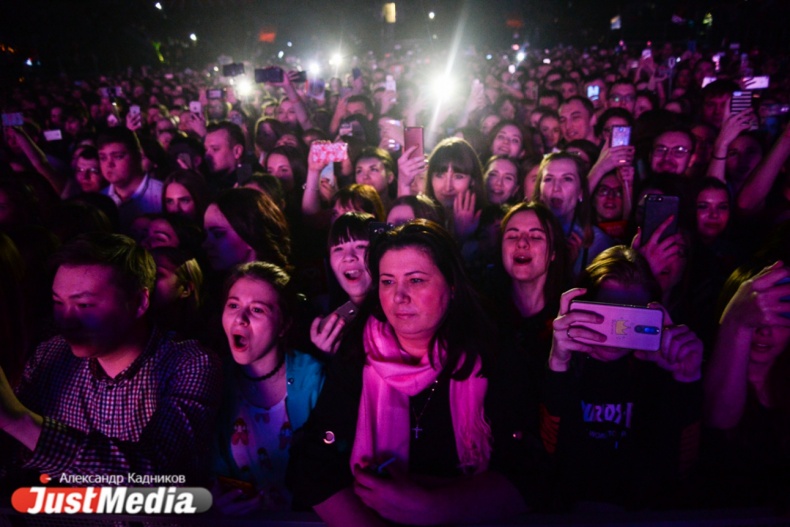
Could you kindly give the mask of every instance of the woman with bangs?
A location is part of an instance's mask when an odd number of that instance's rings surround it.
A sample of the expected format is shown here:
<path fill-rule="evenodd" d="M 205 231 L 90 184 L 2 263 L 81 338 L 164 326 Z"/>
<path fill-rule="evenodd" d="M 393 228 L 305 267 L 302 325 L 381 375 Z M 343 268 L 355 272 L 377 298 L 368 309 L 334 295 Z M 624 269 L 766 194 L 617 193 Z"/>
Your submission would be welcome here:
<path fill-rule="evenodd" d="M 542 162 L 538 171 L 538 177 L 533 195 L 533 199 L 541 202 L 547 206 L 556 217 L 560 224 L 568 245 L 574 277 L 580 275 L 582 270 L 602 251 L 614 244 L 613 240 L 592 223 L 592 210 L 586 174 L 578 157 L 572 154 L 562 152 L 547 155 Z"/>
<path fill-rule="evenodd" d="M 329 264 L 335 277 L 334 288 L 329 284 L 330 307 L 336 310 L 325 317 L 316 317 L 310 328 L 310 339 L 316 347 L 326 353 L 334 353 L 343 335 L 343 329 L 350 320 L 349 312 L 358 313 L 372 287 L 371 277 L 366 264 L 367 252 L 371 237 L 370 228 L 372 222 L 376 219 L 373 215 L 363 212 L 347 212 L 338 217 L 331 228 L 327 245 L 329 256 Z M 347 299 L 346 303 L 337 300 L 333 301 L 331 297 L 339 297 Z M 337 291 L 338 284 L 343 293 Z"/>
<path fill-rule="evenodd" d="M 426 194 L 444 207 L 450 230 L 458 241 L 463 242 L 474 234 L 479 224 L 481 211 L 487 203 L 485 196 L 485 187 L 482 167 L 476 153 L 468 142 L 457 138 L 448 138 L 441 141 L 433 150 L 428 160 L 428 174 L 426 184 Z"/>

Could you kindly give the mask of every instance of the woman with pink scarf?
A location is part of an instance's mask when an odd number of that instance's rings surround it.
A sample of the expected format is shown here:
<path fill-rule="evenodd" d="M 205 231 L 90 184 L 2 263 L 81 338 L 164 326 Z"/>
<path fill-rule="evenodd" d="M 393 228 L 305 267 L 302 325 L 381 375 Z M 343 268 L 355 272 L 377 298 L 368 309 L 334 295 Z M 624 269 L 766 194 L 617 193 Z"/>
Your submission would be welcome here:
<path fill-rule="evenodd" d="M 293 449 L 288 481 L 295 494 L 295 505 L 311 506 L 328 525 L 383 525 L 389 522 L 423 525 L 482 521 L 523 511 L 527 506 L 514 485 L 499 473 L 488 470 L 491 453 L 491 429 L 482 409 L 488 381 L 484 375 L 493 344 L 486 316 L 464 272 L 457 245 L 445 229 L 428 220 L 415 220 L 381 235 L 371 245 L 367 261 L 375 290 L 368 296 L 370 316 L 358 318 L 330 366 L 324 391 Z"/>

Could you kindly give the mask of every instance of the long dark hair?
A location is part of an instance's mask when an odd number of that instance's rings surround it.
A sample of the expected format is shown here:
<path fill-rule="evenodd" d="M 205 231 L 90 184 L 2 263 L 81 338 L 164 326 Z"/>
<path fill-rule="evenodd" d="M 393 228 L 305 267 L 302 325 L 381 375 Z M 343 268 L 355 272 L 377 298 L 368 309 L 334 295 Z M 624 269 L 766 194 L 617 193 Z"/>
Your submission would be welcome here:
<path fill-rule="evenodd" d="M 466 379 L 472 374 L 477 358 L 481 359 L 484 372 L 491 355 L 495 330 L 481 304 L 478 295 L 467 276 L 460 252 L 455 241 L 448 231 L 436 223 L 422 219 L 416 219 L 380 235 L 373 242 L 368 253 L 368 266 L 372 279 L 374 291 L 368 297 L 373 299 L 372 313 L 380 320 L 385 320 L 378 294 L 381 258 L 389 251 L 410 248 L 415 248 L 427 254 L 440 271 L 453 293 L 443 320 L 434 337 L 434 343 L 438 342 L 446 351 L 442 366 L 445 371 L 450 371 L 453 379 L 460 380 Z M 431 354 L 432 366 L 434 358 Z"/>
<path fill-rule="evenodd" d="M 236 232 L 248 245 L 254 249 L 258 260 L 269 262 L 283 268 L 288 268 L 291 249 L 291 243 L 288 225 L 283 213 L 269 196 L 255 189 L 247 188 L 236 188 L 227 190 L 221 193 L 214 202 Z"/>
<path fill-rule="evenodd" d="M 567 247 L 564 234 L 558 221 L 545 204 L 537 201 L 521 202 L 510 208 L 501 222 L 500 241 L 500 254 L 502 238 L 509 222 L 514 215 L 523 212 L 533 212 L 536 216 L 546 234 L 547 240 L 547 250 L 554 255 L 553 261 L 549 261 L 543 292 L 545 306 L 557 306 L 561 295 L 567 288 L 570 275 L 570 265 Z"/>

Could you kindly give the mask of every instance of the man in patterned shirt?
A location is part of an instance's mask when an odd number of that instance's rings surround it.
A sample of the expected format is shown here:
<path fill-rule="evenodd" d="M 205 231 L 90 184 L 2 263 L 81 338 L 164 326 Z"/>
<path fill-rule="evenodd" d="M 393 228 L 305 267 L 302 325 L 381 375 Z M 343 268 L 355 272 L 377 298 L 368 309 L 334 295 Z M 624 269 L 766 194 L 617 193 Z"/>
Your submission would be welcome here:
<path fill-rule="evenodd" d="M 155 265 L 151 256 L 125 235 L 95 234 L 82 236 L 65 246 L 57 256 L 53 292 L 55 322 L 62 334 L 40 345 L 27 365 L 16 396 L 0 369 L 0 428 L 29 450 L 23 454 L 24 467 L 54 476 L 60 474 L 185 475 L 187 483 L 198 484 L 205 481 L 210 442 L 220 394 L 220 369 L 216 359 L 204 351 L 196 341 L 179 341 L 159 331 L 148 321 L 149 295 L 154 285 Z"/>

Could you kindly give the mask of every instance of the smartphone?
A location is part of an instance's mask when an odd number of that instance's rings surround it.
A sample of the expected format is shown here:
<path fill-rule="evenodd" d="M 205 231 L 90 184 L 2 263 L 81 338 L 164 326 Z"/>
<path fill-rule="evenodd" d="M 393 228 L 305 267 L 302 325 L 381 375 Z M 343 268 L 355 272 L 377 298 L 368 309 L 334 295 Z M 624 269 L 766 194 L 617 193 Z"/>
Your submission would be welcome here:
<path fill-rule="evenodd" d="M 744 78 L 745 84 L 748 84 L 748 88 L 751 90 L 760 89 L 768 89 L 770 82 L 770 76 L 756 76 L 747 80 L 747 78 Z"/>
<path fill-rule="evenodd" d="M 348 144 L 344 142 L 335 142 L 333 143 L 313 143 L 310 148 L 309 155 L 311 160 L 318 163 L 331 163 L 344 161 L 348 156 Z"/>
<path fill-rule="evenodd" d="M 207 91 L 207 98 L 210 99 L 222 99 L 224 96 L 224 89 L 211 89 Z"/>
<path fill-rule="evenodd" d="M 13 113 L 2 113 L 2 126 L 23 126 L 24 122 L 23 114 L 20 112 Z"/>
<path fill-rule="evenodd" d="M 325 91 L 325 79 L 316 79 L 309 83 L 308 92 L 310 96 L 315 98 L 319 98 L 323 96 Z"/>
<path fill-rule="evenodd" d="M 748 109 L 752 109 L 753 93 L 752 91 L 734 91 L 731 98 L 730 107 L 731 113 L 738 113 Z M 758 123 L 755 117 L 750 124 L 750 130 L 756 130 L 758 127 Z"/>
<path fill-rule="evenodd" d="M 187 169 L 193 169 L 192 159 L 189 153 L 184 152 L 177 154 L 177 160 L 181 161 Z"/>
<path fill-rule="evenodd" d="M 393 76 L 392 75 L 388 75 L 386 76 L 385 85 L 385 90 L 387 91 L 391 91 L 395 92 L 396 90 L 396 81 L 395 81 Z"/>
<path fill-rule="evenodd" d="M 424 157 L 424 127 L 406 127 L 404 130 L 404 152 L 413 146 L 417 146 L 417 148 L 410 157 L 411 158 L 417 157 L 422 158 Z"/>
<path fill-rule="evenodd" d="M 62 135 L 61 130 L 57 129 L 52 130 L 46 130 L 43 132 L 45 140 L 48 142 L 62 140 Z"/>
<path fill-rule="evenodd" d="M 752 108 L 752 103 L 753 93 L 750 91 L 734 91 L 731 98 L 730 105 L 730 109 L 731 113 L 736 113 Z"/>
<path fill-rule="evenodd" d="M 647 48 L 643 50 L 641 54 L 641 58 L 644 60 L 652 57 L 652 52 L 650 48 Z"/>
<path fill-rule="evenodd" d="M 351 122 L 346 122 L 348 123 L 342 123 L 339 128 L 338 133 L 341 137 L 349 136 L 353 135 L 353 126 Z"/>
<path fill-rule="evenodd" d="M 130 116 L 131 115 L 140 115 L 141 111 L 141 109 L 139 105 L 131 105 L 129 109 Z"/>
<path fill-rule="evenodd" d="M 339 307 L 332 313 L 337 315 L 347 323 L 353 321 L 358 314 L 358 307 L 353 302 L 349 301 Z M 325 318 L 319 323 L 318 332 L 322 331 L 331 314 Z"/>
<path fill-rule="evenodd" d="M 296 73 L 291 80 L 292 82 L 297 83 L 303 83 L 307 81 L 308 80 L 307 73 L 306 71 L 297 71 Z"/>
<path fill-rule="evenodd" d="M 677 233 L 678 225 L 679 203 L 679 196 L 652 194 L 648 194 L 645 199 L 645 210 L 641 238 L 643 245 L 647 243 L 661 224 L 670 216 L 674 217 L 672 221 L 664 231 L 659 241 Z"/>
<path fill-rule="evenodd" d="M 587 344 L 654 352 L 660 350 L 663 322 L 663 311 L 642 306 L 613 304 L 573 300 L 570 306 L 570 311 L 587 311 L 596 313 L 603 316 L 604 320 L 601 324 L 577 324 L 578 326 L 590 329 L 606 336 L 606 342 L 600 342 L 574 336 L 574 339 Z"/>
<path fill-rule="evenodd" d="M 202 104 L 198 101 L 191 101 L 189 104 L 189 110 L 191 113 L 198 114 L 202 113 Z"/>
<path fill-rule="evenodd" d="M 612 129 L 611 143 L 611 147 L 626 146 L 630 144 L 631 126 L 613 126 Z"/>
<path fill-rule="evenodd" d="M 254 497 L 257 495 L 257 491 L 252 483 L 236 479 L 223 476 L 217 476 L 217 480 L 224 494 L 233 490 L 241 490 L 246 497 Z"/>
<path fill-rule="evenodd" d="M 223 65 L 223 76 L 228 77 L 233 77 L 244 74 L 245 68 L 243 63 L 230 63 L 232 64 Z"/>
<path fill-rule="evenodd" d="M 595 101 L 599 100 L 600 94 L 600 86 L 596 85 L 591 85 L 587 87 L 587 98 L 591 100 L 591 101 Z"/>
<path fill-rule="evenodd" d="M 284 79 L 284 71 L 280 67 L 272 66 L 261 69 L 255 69 L 254 73 L 255 75 L 255 83 L 281 83 Z"/>
<path fill-rule="evenodd" d="M 362 75 L 360 68 L 356 67 L 352 69 L 352 76 L 354 80 L 359 79 Z"/>

